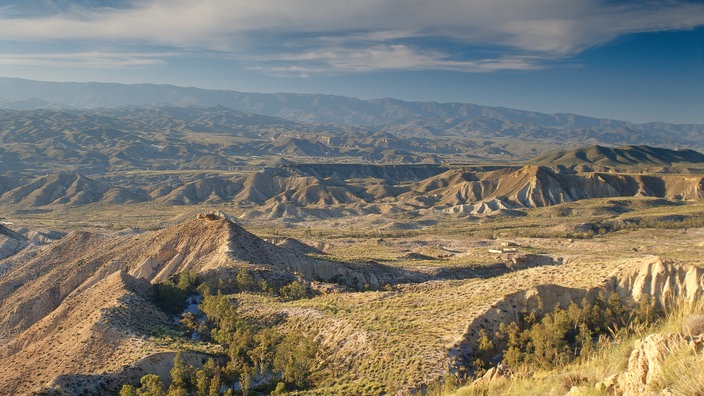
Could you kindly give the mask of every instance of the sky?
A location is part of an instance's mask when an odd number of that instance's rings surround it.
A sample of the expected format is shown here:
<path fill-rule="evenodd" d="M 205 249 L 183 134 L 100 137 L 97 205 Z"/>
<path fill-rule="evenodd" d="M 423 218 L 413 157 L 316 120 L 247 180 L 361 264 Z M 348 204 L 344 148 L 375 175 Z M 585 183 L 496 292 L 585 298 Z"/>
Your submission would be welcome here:
<path fill-rule="evenodd" d="M 336 94 L 366 99 L 388 97 L 417 101 L 462 102 L 554 113 L 571 113 L 638 122 L 659 121 L 682 123 L 704 123 L 704 1 L 664 0 L 660 1 L 572 0 L 89 0 L 0 0 L 0 76 L 47 81 L 82 81 L 165 84 L 254 92 L 290 92 Z"/>

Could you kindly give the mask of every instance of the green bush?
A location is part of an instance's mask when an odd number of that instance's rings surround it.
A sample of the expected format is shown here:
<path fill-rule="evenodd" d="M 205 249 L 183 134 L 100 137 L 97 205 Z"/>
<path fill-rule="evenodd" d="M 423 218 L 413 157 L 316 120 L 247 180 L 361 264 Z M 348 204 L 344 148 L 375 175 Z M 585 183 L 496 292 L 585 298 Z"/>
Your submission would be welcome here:
<path fill-rule="evenodd" d="M 653 324 L 663 312 L 656 308 L 654 300 L 645 296 L 634 306 L 629 306 L 614 292 L 607 297 L 602 293 L 597 294 L 591 303 L 585 297 L 580 304 L 572 302 L 566 310 L 558 307 L 540 318 L 535 311 L 521 317 L 518 323 L 513 322 L 508 325 L 502 323 L 492 340 L 485 330 L 479 332 L 477 340 L 477 351 L 473 365 L 476 375 L 480 375 L 489 365 L 489 358 L 498 353 L 502 355 L 504 363 L 515 369 L 522 366 L 537 367 L 547 370 L 557 367 L 561 367 L 582 355 L 587 356 L 594 351 L 597 340 L 601 336 L 614 336 L 622 331 L 627 331 L 639 324 Z"/>
<path fill-rule="evenodd" d="M 187 306 L 186 301 L 188 297 L 196 293 L 198 284 L 198 280 L 195 272 L 189 271 L 185 271 L 179 274 L 177 283 L 171 280 L 167 280 L 163 282 L 154 285 L 155 297 L 155 304 L 166 313 L 171 314 L 177 314 L 183 311 Z"/>
<path fill-rule="evenodd" d="M 294 281 L 289 284 L 284 286 L 280 289 L 280 293 L 282 298 L 289 301 L 302 299 L 307 297 L 307 292 L 305 287 L 300 281 Z"/>

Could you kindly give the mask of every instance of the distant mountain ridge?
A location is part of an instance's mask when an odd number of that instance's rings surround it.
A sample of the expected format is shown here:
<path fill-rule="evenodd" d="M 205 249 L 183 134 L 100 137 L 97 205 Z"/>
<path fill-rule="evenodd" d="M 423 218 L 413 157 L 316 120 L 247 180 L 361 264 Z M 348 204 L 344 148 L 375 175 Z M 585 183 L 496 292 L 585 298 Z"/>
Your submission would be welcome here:
<path fill-rule="evenodd" d="M 500 137 L 532 139 L 572 139 L 584 142 L 592 139 L 604 144 L 646 144 L 674 147 L 678 145 L 686 145 L 696 148 L 704 147 L 704 125 L 671 124 L 654 122 L 642 124 L 568 114 L 548 114 L 497 107 L 459 103 L 411 102 L 388 98 L 368 100 L 333 95 L 280 93 L 268 94 L 180 87 L 169 85 L 137 84 L 131 85 L 108 83 L 69 83 L 43 82 L 0 77 L 0 107 L 28 109 L 34 102 L 38 107 L 111 108 L 125 106 L 140 106 L 160 104 L 175 106 L 223 106 L 243 112 L 279 117 L 296 122 L 343 125 L 386 130 L 392 133 L 434 136 L 469 135 L 479 138 Z"/>
<path fill-rule="evenodd" d="M 557 166 L 575 166 L 588 164 L 593 165 L 613 167 L 624 166 L 670 166 L 676 164 L 697 164 L 704 163 L 704 154 L 690 149 L 674 150 L 644 145 L 638 146 L 608 147 L 596 145 L 574 150 L 561 151 L 534 159 L 535 163 Z"/>

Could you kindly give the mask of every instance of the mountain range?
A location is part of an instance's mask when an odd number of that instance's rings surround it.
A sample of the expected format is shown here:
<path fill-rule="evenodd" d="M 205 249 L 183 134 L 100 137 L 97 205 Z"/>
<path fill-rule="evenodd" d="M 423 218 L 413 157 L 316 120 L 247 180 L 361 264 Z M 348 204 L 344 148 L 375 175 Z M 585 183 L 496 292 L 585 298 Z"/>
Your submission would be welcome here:
<path fill-rule="evenodd" d="M 182 107 L 211 107 L 222 106 L 245 113 L 276 117 L 305 124 L 351 126 L 374 132 L 383 131 L 405 138 L 412 136 L 429 138 L 440 137 L 473 138 L 479 146 L 486 139 L 510 139 L 520 141 L 534 140 L 552 142 L 568 140 L 572 148 L 599 143 L 612 145 L 645 144 L 672 147 L 684 146 L 697 149 L 704 147 L 703 134 L 704 126 L 661 123 L 638 124 L 624 121 L 594 118 L 570 114 L 548 114 L 504 108 L 462 103 L 409 102 L 389 98 L 366 100 L 332 95 L 280 93 L 270 94 L 178 87 L 170 85 L 42 82 L 0 77 L 0 108 L 25 110 L 42 109 L 62 110 L 71 109 L 90 109 L 160 105 Z M 546 154 L 535 151 L 529 155 Z"/>

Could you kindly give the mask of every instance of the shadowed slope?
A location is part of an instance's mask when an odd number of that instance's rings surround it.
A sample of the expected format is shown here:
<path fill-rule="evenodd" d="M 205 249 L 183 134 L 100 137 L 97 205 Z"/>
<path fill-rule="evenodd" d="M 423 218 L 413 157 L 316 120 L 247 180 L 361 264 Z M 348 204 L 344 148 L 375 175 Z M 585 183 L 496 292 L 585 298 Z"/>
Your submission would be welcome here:
<path fill-rule="evenodd" d="M 541 164 L 560 165 L 570 167 L 587 164 L 612 167 L 635 166 L 650 166 L 657 165 L 661 166 L 677 164 L 699 164 L 704 163 L 704 154 L 693 150 L 675 150 L 643 145 L 639 146 L 607 147 L 597 145 L 586 148 L 559 152 L 536 158 L 533 162 Z"/>
<path fill-rule="evenodd" d="M 148 281 L 136 279 L 118 270 L 80 293 L 74 293 L 61 302 L 59 306 L 8 343 L 0 347 L 0 357 L 4 362 L 0 367 L 0 387 L 8 394 L 24 394 L 50 382 L 56 377 L 66 373 L 99 375 L 122 372 L 124 366 L 133 364 L 138 360 L 156 351 L 146 343 L 145 337 L 155 326 L 167 324 L 168 319 L 149 302 L 151 289 Z M 71 393 L 86 392 L 93 394 L 119 389 L 119 382 L 114 383 L 106 377 L 90 383 L 76 382 L 64 385 L 64 391 Z"/>

